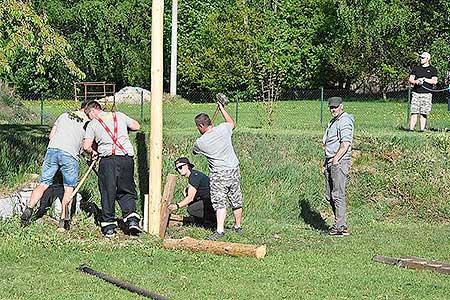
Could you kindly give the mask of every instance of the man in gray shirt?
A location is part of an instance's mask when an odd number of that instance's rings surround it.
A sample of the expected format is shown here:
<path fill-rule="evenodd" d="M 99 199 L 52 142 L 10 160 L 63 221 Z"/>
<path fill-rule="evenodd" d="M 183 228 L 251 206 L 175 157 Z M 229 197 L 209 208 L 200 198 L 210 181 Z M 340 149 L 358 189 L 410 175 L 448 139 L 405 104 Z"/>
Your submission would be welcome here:
<path fill-rule="evenodd" d="M 202 154 L 207 158 L 209 167 L 210 187 L 211 202 L 216 213 L 217 225 L 217 229 L 215 233 L 205 239 L 212 240 L 216 240 L 224 237 L 224 226 L 226 215 L 227 204 L 226 199 L 229 198 L 230 205 L 233 211 L 235 223 L 233 231 L 237 233 L 242 233 L 241 223 L 242 219 L 242 195 L 240 187 L 240 176 L 239 161 L 234 151 L 231 138 L 235 123 L 222 104 L 218 102 L 218 108 L 226 122 L 214 127 L 208 115 L 203 113 L 196 116 L 195 121 L 197 128 L 202 136 L 196 140 L 193 149 L 193 154 Z"/>
<path fill-rule="evenodd" d="M 330 235 L 339 236 L 348 235 L 349 233 L 346 221 L 346 188 L 347 178 L 350 166 L 351 158 L 351 151 L 354 127 L 353 123 L 354 119 L 353 115 L 348 114 L 343 111 L 343 102 L 341 97 L 332 97 L 328 99 L 330 111 L 333 117 L 328 126 L 323 137 L 323 145 L 325 152 L 324 172 L 325 178 L 325 197 L 331 205 L 334 215 L 334 224 L 330 231 Z"/>
<path fill-rule="evenodd" d="M 21 217 L 21 225 L 26 226 L 29 224 L 33 213 L 33 209 L 42 197 L 44 193 L 53 182 L 53 178 L 59 168 L 63 177 L 64 192 L 60 224 L 60 228 L 69 228 L 69 220 L 65 220 L 66 216 L 66 209 L 71 200 L 71 195 L 77 183 L 79 170 L 79 164 L 78 157 L 82 150 L 82 144 L 86 126 L 88 119 L 84 112 L 86 104 L 84 101 L 81 106 L 80 110 L 61 114 L 55 122 L 49 135 L 50 140 L 47 149 L 43 165 L 40 180 L 40 184 L 33 190 L 28 204 Z"/>
<path fill-rule="evenodd" d="M 137 196 L 134 178 L 134 150 L 128 135 L 128 130 L 140 130 L 140 124 L 135 120 L 120 112 L 104 112 L 98 102 L 92 101 L 86 107 L 85 111 L 91 121 L 87 127 L 83 145 L 84 150 L 91 155 L 93 159 L 101 158 L 98 171 L 98 180 L 101 197 L 102 215 L 101 225 L 103 234 L 107 237 L 114 237 L 116 233 L 117 223 L 115 216 L 115 201 L 117 200 L 122 211 L 123 220 L 127 227 L 128 233 L 132 235 L 138 235 L 141 231 L 139 224 L 140 217 L 136 212 L 136 204 Z M 94 140 L 98 146 L 97 150 L 92 149 Z"/>

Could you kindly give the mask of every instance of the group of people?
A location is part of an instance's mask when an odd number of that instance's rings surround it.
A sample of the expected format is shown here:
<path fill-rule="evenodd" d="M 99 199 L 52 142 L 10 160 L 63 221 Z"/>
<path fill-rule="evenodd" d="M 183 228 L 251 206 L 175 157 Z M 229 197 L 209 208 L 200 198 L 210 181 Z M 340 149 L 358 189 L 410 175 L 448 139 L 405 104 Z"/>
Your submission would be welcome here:
<path fill-rule="evenodd" d="M 102 208 L 101 223 L 102 233 L 108 237 L 114 236 L 118 225 L 115 216 L 115 201 L 117 200 L 122 211 L 123 220 L 130 234 L 136 235 L 141 232 L 139 225 L 140 218 L 136 211 L 136 191 L 134 177 L 133 147 L 129 139 L 128 130 L 140 130 L 140 124 L 123 113 L 103 111 L 97 101 L 83 103 L 79 111 L 62 114 L 55 123 L 50 133 L 50 140 L 42 169 L 40 184 L 33 192 L 27 207 L 21 218 L 23 227 L 30 222 L 34 207 L 52 182 L 58 168 L 63 176 L 64 191 L 60 227 L 69 222 L 67 208 L 72 200 L 72 193 L 77 182 L 79 166 L 79 156 L 82 150 L 90 154 L 93 160 L 99 160 L 98 179 Z M 201 154 L 207 158 L 209 170 L 209 176 L 195 169 L 187 157 L 181 157 L 174 161 L 176 171 L 182 176 L 188 178 L 188 186 L 184 191 L 184 199 L 167 207 L 171 212 L 186 206 L 189 217 L 188 223 L 214 229 L 214 233 L 205 238 L 209 240 L 217 240 L 224 237 L 227 207 L 231 207 L 234 218 L 233 232 L 242 234 L 242 194 L 240 186 L 240 174 L 239 161 L 232 145 L 232 133 L 236 123 L 219 101 L 218 108 L 225 121 L 216 127 L 206 113 L 200 113 L 195 118 L 195 124 L 201 135 L 194 143 L 193 154 Z M 334 223 L 328 234 L 335 236 L 348 236 L 350 231 L 347 225 L 346 214 L 347 205 L 346 192 L 347 179 L 351 163 L 354 126 L 354 116 L 344 112 L 344 105 L 341 97 L 332 97 L 327 100 L 332 117 L 323 136 L 324 159 L 323 170 L 325 181 L 325 198 L 330 204 L 334 214 Z M 437 82 L 437 70 L 429 64 L 430 55 L 427 51 L 420 55 L 420 65 L 413 68 L 408 81 L 414 86 L 411 103 L 411 114 L 409 130 L 413 131 L 417 120 L 420 115 L 420 132 L 425 130 L 427 115 L 431 112 L 432 88 Z"/>
<path fill-rule="evenodd" d="M 91 155 L 92 160 L 99 160 L 98 175 L 98 184 L 100 192 L 102 213 L 101 218 L 101 231 L 107 237 L 114 237 L 118 224 L 115 215 L 115 201 L 117 200 L 122 211 L 122 219 L 126 227 L 127 232 L 131 235 L 138 235 L 141 231 L 139 224 L 140 218 L 136 211 L 136 204 L 137 196 L 134 178 L 134 150 L 128 134 L 128 130 L 140 130 L 140 124 L 135 120 L 120 112 L 107 112 L 102 110 L 100 104 L 96 101 L 90 101 L 81 103 L 81 108 L 74 112 L 63 113 L 55 122 L 49 135 L 50 139 L 42 167 L 40 183 L 33 191 L 29 201 L 21 217 L 21 226 L 27 226 L 32 220 L 34 209 L 46 190 L 52 185 L 54 176 L 59 169 L 63 178 L 64 193 L 59 227 L 69 229 L 70 215 L 68 210 L 73 198 L 73 192 L 78 180 L 80 155 L 84 151 Z"/>

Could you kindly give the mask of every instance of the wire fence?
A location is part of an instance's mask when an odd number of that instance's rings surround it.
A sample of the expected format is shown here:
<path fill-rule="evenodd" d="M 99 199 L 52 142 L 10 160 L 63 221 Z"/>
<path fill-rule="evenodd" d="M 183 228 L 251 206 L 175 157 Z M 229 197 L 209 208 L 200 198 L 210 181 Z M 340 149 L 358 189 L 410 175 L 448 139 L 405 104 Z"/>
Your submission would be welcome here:
<path fill-rule="evenodd" d="M 354 114 L 358 124 L 364 127 L 376 129 L 387 128 L 406 128 L 409 116 L 411 90 L 407 89 L 391 92 L 381 95 L 363 93 L 342 89 L 319 89 L 297 89 L 282 91 L 277 101 L 257 101 L 251 98 L 244 92 L 234 91 L 226 93 L 231 102 L 227 106 L 227 110 L 241 128 L 308 129 L 321 128 L 327 124 L 330 117 L 327 102 L 328 97 L 339 96 L 344 99 L 344 107 L 347 112 Z M 0 110 L 0 118 L 11 124 L 30 124 L 51 125 L 61 113 L 79 108 L 81 100 L 74 100 L 73 95 L 57 99 L 35 94 L 26 95 L 21 97 L 21 101 L 16 101 L 4 92 L 0 92 L 4 105 Z M 164 94 L 163 105 L 164 130 L 193 128 L 193 118 L 202 111 L 212 116 L 216 108 L 216 94 L 209 91 L 193 91 L 174 97 Z M 104 110 L 112 110 L 121 111 L 140 122 L 145 128 L 150 126 L 150 96 L 142 91 L 132 97 L 111 97 L 98 100 L 102 103 Z M 429 120 L 429 128 L 440 129 L 450 128 L 450 118 L 448 102 L 450 92 L 444 88 L 433 93 L 433 110 Z M 221 115 L 215 121 L 221 123 Z"/>

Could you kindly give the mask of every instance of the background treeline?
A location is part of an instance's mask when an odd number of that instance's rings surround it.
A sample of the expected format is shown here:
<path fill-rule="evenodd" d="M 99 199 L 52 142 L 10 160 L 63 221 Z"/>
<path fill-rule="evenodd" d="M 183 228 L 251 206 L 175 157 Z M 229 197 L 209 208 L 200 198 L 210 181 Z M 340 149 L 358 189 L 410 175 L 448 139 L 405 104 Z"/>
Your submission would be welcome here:
<path fill-rule="evenodd" d="M 426 0 L 420 1 L 394 0 L 179 0 L 178 63 L 178 91 L 183 94 L 198 91 L 240 91 L 254 99 L 275 100 L 282 89 L 313 88 L 317 87 L 354 89 L 380 94 L 403 87 L 410 68 L 418 62 L 417 53 L 428 50 L 432 55 L 432 64 L 438 68 L 441 81 L 449 69 L 450 45 L 450 2 L 446 0 Z M 151 26 L 151 0 L 2 0 L 0 11 L 0 79 L 14 85 L 18 92 L 25 94 L 46 92 L 54 96 L 71 94 L 72 82 L 77 80 L 114 82 L 120 88 L 127 85 L 150 87 Z M 171 15 L 171 1 L 165 1 L 165 88 L 169 87 Z"/>

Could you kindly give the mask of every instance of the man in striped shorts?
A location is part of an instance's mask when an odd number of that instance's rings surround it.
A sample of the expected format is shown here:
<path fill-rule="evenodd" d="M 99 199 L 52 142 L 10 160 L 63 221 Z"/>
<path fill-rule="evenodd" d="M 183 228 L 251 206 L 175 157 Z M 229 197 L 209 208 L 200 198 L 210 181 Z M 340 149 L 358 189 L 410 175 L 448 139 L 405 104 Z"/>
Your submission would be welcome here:
<path fill-rule="evenodd" d="M 235 127 L 235 123 L 222 104 L 218 102 L 218 108 L 226 121 L 215 127 L 207 114 L 201 113 L 195 117 L 195 122 L 198 130 L 203 135 L 196 140 L 193 149 L 193 154 L 202 154 L 207 158 L 210 172 L 210 192 L 212 205 L 216 213 L 217 225 L 217 229 L 215 233 L 207 237 L 208 240 L 217 240 L 225 236 L 224 227 L 227 211 L 227 196 L 233 212 L 235 224 L 233 231 L 240 234 L 242 233 L 241 223 L 242 219 L 242 195 L 240 187 L 240 176 L 239 161 L 236 155 L 231 141 L 232 131 Z"/>

